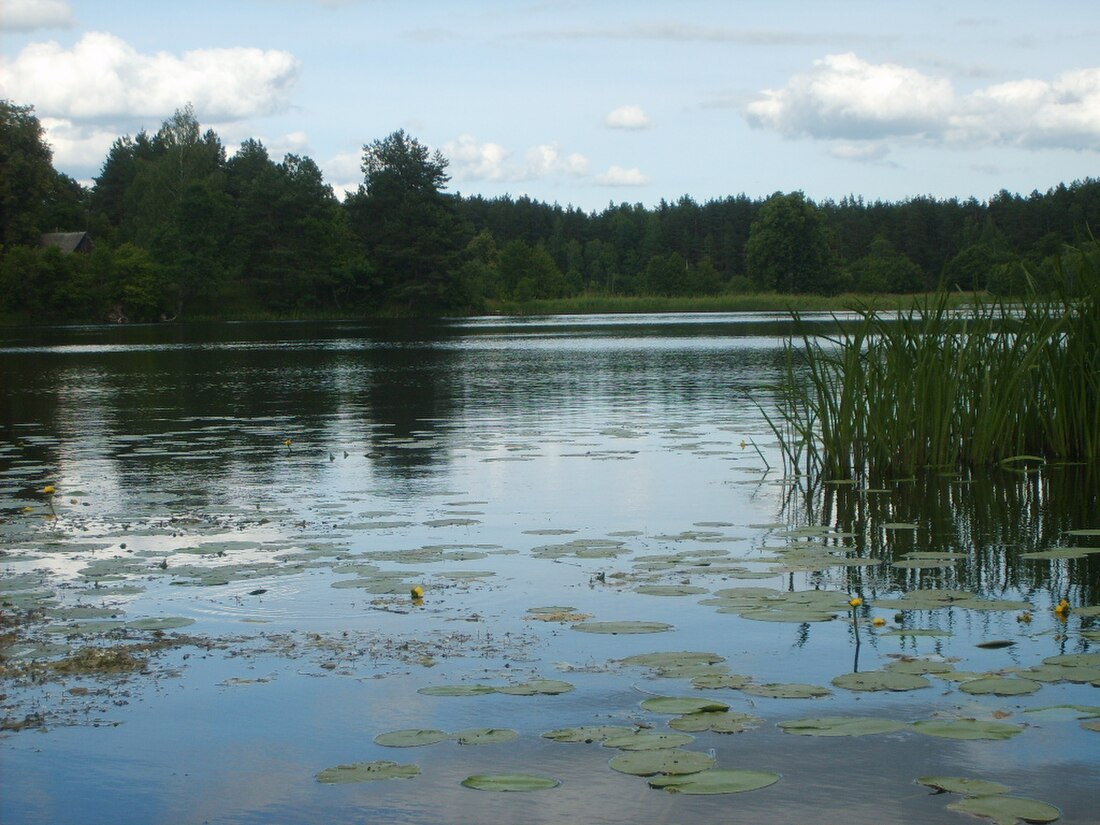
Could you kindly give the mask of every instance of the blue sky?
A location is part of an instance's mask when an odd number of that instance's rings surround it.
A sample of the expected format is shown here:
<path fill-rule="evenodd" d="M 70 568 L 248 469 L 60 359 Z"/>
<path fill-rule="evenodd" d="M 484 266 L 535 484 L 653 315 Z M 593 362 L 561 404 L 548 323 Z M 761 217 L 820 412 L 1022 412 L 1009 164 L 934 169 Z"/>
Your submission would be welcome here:
<path fill-rule="evenodd" d="M 277 161 L 288 151 L 313 157 L 338 193 L 359 184 L 361 146 L 401 128 L 450 159 L 450 191 L 491 196 L 510 194 L 598 211 L 612 202 L 654 204 L 688 195 L 697 200 L 798 190 L 817 200 L 853 195 L 895 201 L 918 195 L 985 199 L 1001 189 L 1025 193 L 1100 174 L 1100 9 L 1095 0 L 1048 2 L 866 2 L 538 0 L 510 2 L 481 0 L 189 0 L 169 4 L 125 0 L 3 0 L 0 16 L 0 97 L 32 106 L 48 131 L 57 168 L 87 183 L 97 174 L 112 140 L 144 128 L 151 132 L 189 101 L 203 125 L 217 131 L 231 155 L 245 138 L 259 138 Z"/>

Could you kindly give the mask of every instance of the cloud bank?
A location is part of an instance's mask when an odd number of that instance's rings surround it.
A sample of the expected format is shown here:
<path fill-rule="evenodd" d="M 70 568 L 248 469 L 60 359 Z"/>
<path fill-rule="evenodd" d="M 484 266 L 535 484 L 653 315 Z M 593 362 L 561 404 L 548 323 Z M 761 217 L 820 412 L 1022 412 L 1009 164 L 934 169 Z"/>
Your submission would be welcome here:
<path fill-rule="evenodd" d="M 522 162 L 513 161 L 511 152 L 500 144 L 480 141 L 470 134 L 464 134 L 457 139 L 446 143 L 441 150 L 449 160 L 451 174 L 456 181 L 496 181 L 511 182 L 545 178 L 555 176 L 581 177 L 589 175 L 589 160 L 581 153 L 565 153 L 555 144 L 549 143 L 530 147 L 524 154 Z"/>
<path fill-rule="evenodd" d="M 0 62 L 0 86 L 11 99 L 32 101 L 43 114 L 70 119 L 109 119 L 121 117 L 166 117 L 189 101 L 204 118 L 225 122 L 283 110 L 298 73 L 298 60 L 287 52 L 246 48 L 206 49 L 190 51 L 178 56 L 169 53 L 143 54 L 116 36 L 93 32 L 85 35 L 68 51 L 55 42 L 29 44 L 14 60 Z"/>
<path fill-rule="evenodd" d="M 0 31 L 26 32 L 51 28 L 70 28 L 74 23 L 74 17 L 70 5 L 62 0 L 4 0 L 0 20 Z"/>
<path fill-rule="evenodd" d="M 1030 79 L 994 84 L 960 96 L 949 80 L 891 63 L 872 64 L 848 53 L 829 55 L 815 63 L 811 71 L 795 75 L 780 89 L 767 89 L 744 108 L 744 116 L 752 126 L 775 131 L 785 136 L 844 141 L 846 148 L 836 154 L 853 158 L 881 156 L 879 151 L 856 149 L 852 141 L 917 141 L 971 148 L 1001 144 L 1031 149 L 1052 148 L 1100 151 L 1100 67 L 1066 71 L 1051 81 Z"/>

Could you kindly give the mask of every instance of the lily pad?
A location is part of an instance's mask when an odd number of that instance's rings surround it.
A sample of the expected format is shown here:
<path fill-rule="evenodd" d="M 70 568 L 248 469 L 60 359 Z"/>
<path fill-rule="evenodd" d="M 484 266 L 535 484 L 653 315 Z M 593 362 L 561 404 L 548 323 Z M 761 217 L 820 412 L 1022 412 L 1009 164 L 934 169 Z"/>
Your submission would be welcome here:
<path fill-rule="evenodd" d="M 765 788 L 779 781 L 780 775 L 772 772 L 722 768 L 716 768 L 684 776 L 662 776 L 648 781 L 650 787 L 662 789 L 673 793 L 680 793 L 692 795 L 741 793 Z"/>
<path fill-rule="evenodd" d="M 497 692 L 497 688 L 493 686 L 481 684 L 457 684 L 453 685 L 441 685 L 424 687 L 417 690 L 418 694 L 433 696 L 468 696 L 485 694 Z"/>
<path fill-rule="evenodd" d="M 411 747 L 435 744 L 446 740 L 450 737 L 446 732 L 434 729 L 402 729 L 379 734 L 374 738 L 374 742 L 379 745 L 389 747 Z"/>
<path fill-rule="evenodd" d="M 752 695 L 770 698 L 798 699 L 817 698 L 831 695 L 831 691 L 827 688 L 815 685 L 796 683 L 768 683 L 764 684 L 749 684 L 741 690 Z"/>
<path fill-rule="evenodd" d="M 855 691 L 886 691 L 901 692 L 930 687 L 931 683 L 921 675 L 888 671 L 867 671 L 841 675 L 831 680 L 833 685 Z"/>
<path fill-rule="evenodd" d="M 883 718 L 842 716 L 827 716 L 815 718 L 802 719 L 780 722 L 778 726 L 786 732 L 799 735 L 831 737 L 854 736 L 895 732 L 908 727 L 905 723 Z"/>
<path fill-rule="evenodd" d="M 659 652 L 635 655 L 619 660 L 619 664 L 630 666 L 637 666 L 657 668 L 678 667 L 688 665 L 720 663 L 724 661 L 724 657 L 714 653 L 704 652 L 683 651 L 681 652 Z"/>
<path fill-rule="evenodd" d="M 1059 705 L 1028 709 L 1023 712 L 1045 719 L 1056 720 L 1073 720 L 1100 717 L 1100 706 L 1093 706 L 1064 704 Z"/>
<path fill-rule="evenodd" d="M 535 679 L 524 683 L 498 688 L 497 693 L 529 696 L 534 695 L 555 695 L 573 691 L 575 686 L 565 681 L 549 679 Z"/>
<path fill-rule="evenodd" d="M 649 776 L 660 773 L 678 775 L 697 773 L 715 766 L 715 759 L 709 754 L 673 748 L 656 750 L 628 752 L 615 757 L 609 761 L 609 767 L 621 773 L 642 776 Z"/>
<path fill-rule="evenodd" d="M 594 621 L 577 623 L 571 626 L 573 630 L 590 633 L 618 635 L 623 634 L 642 634 L 657 633 L 671 630 L 673 626 L 665 623 L 649 621 Z"/>
<path fill-rule="evenodd" d="M 142 630 L 150 630 L 154 631 L 161 630 L 177 629 L 194 624 L 195 620 L 191 618 L 179 617 L 161 617 L 159 618 L 149 618 L 129 621 L 125 623 L 125 627 L 129 629 Z"/>
<path fill-rule="evenodd" d="M 710 711 L 726 711 L 730 708 L 728 704 L 707 699 L 692 697 L 655 697 L 645 700 L 641 704 L 642 708 L 655 713 L 678 715 Z"/>
<path fill-rule="evenodd" d="M 676 748 L 690 743 L 695 738 L 687 733 L 666 733 L 643 730 L 605 738 L 602 746 L 627 751 L 643 751 Z"/>
<path fill-rule="evenodd" d="M 560 781 L 552 778 L 527 774 L 488 774 L 484 775 L 473 775 L 462 781 L 463 786 L 478 790 L 500 792 L 526 792 L 550 789 L 561 785 Z"/>
<path fill-rule="evenodd" d="M 560 742 L 575 743 L 591 743 L 605 740 L 610 737 L 624 736 L 634 732 L 633 728 L 618 726 L 579 726 L 579 727 L 556 729 L 542 734 L 542 737 Z"/>
<path fill-rule="evenodd" d="M 420 773 L 420 768 L 414 764 L 401 765 L 391 761 L 379 760 L 377 761 L 340 765 L 326 769 L 317 774 L 316 778 L 318 782 L 325 784 L 340 784 L 399 778 L 410 778 Z"/>
<path fill-rule="evenodd" d="M 692 679 L 692 686 L 697 689 L 742 689 L 750 683 L 750 677 L 738 674 L 720 673 L 698 675 Z"/>
<path fill-rule="evenodd" d="M 1058 808 L 1037 800 L 1021 797 L 1002 795 L 970 797 L 950 803 L 948 809 L 991 819 L 999 825 L 1014 825 L 1021 820 L 1031 823 L 1043 823 L 1052 822 L 1060 818 L 1061 812 Z"/>
<path fill-rule="evenodd" d="M 514 740 L 519 736 L 518 732 L 512 729 L 484 728 L 472 728 L 456 732 L 450 736 L 461 745 L 477 745 L 498 744 Z"/>
<path fill-rule="evenodd" d="M 985 780 L 957 777 L 929 776 L 916 779 L 919 784 L 941 791 L 962 794 L 968 796 L 976 796 L 999 795 L 1008 793 L 1011 788 L 1002 784 Z"/>
<path fill-rule="evenodd" d="M 639 585 L 634 591 L 640 594 L 658 596 L 677 596 L 696 595 L 708 592 L 707 588 L 697 586 L 681 585 Z"/>
<path fill-rule="evenodd" d="M 932 719 L 911 723 L 910 727 L 920 733 L 945 738 L 961 740 L 1007 740 L 1023 731 L 1023 726 L 994 721 L 983 721 L 971 719 Z"/>
<path fill-rule="evenodd" d="M 762 719 L 750 714 L 728 711 L 707 711 L 687 714 L 670 720 L 668 724 L 672 729 L 688 732 L 698 732 L 711 731 L 719 733 L 740 733 L 758 726 L 763 723 Z"/>
<path fill-rule="evenodd" d="M 1041 687 L 1040 682 L 1018 678 L 989 677 L 964 682 L 959 685 L 959 689 L 969 694 L 980 695 L 1014 696 L 1031 694 L 1037 692 Z"/>

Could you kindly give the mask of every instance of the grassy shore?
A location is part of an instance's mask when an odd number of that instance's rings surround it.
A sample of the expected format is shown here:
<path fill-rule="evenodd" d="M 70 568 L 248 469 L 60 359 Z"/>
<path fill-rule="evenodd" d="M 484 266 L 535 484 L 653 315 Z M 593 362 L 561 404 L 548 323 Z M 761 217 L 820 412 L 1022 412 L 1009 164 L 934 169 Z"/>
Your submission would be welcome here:
<path fill-rule="evenodd" d="M 581 295 L 567 298 L 524 301 L 491 301 L 487 308 L 491 314 L 514 315 L 545 315 L 688 312 L 838 312 L 870 307 L 885 311 L 913 307 L 926 296 L 905 294 L 893 295 L 848 293 L 835 296 L 770 293 L 745 293 L 690 297 Z M 949 298 L 951 305 L 962 305 L 972 300 L 972 294 L 955 292 Z"/>

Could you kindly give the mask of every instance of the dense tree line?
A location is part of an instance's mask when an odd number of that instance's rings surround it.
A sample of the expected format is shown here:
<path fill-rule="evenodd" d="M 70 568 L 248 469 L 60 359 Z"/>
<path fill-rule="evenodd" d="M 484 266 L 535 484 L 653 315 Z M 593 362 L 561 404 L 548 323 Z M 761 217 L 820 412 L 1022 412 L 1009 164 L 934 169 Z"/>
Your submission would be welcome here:
<path fill-rule="evenodd" d="M 493 301 L 580 295 L 706 295 L 763 290 L 787 293 L 918 292 L 945 286 L 1009 294 L 1050 281 L 1067 244 L 1095 243 L 1089 229 L 1100 225 L 1100 180 L 1088 179 L 1023 196 L 1001 191 L 987 201 L 918 197 L 893 204 L 855 197 L 815 203 L 798 191 L 759 198 L 737 195 L 700 204 L 687 196 L 649 208 L 622 202 L 595 213 L 521 198 L 447 194 L 447 160 L 401 130 L 364 146 L 359 189 L 339 200 L 311 158 L 290 154 L 276 162 L 260 142 L 248 139 L 230 157 L 215 132 L 202 130 L 190 106 L 178 111 L 154 133 L 116 139 L 90 189 L 56 171 L 34 108 L 0 100 L 0 308 L 9 316 L 41 321 L 163 318 L 265 311 L 287 315 L 325 312 L 426 314 L 477 311 Z M 39 245 L 44 232 L 87 231 L 96 244 L 92 254 L 78 255 Z"/>

